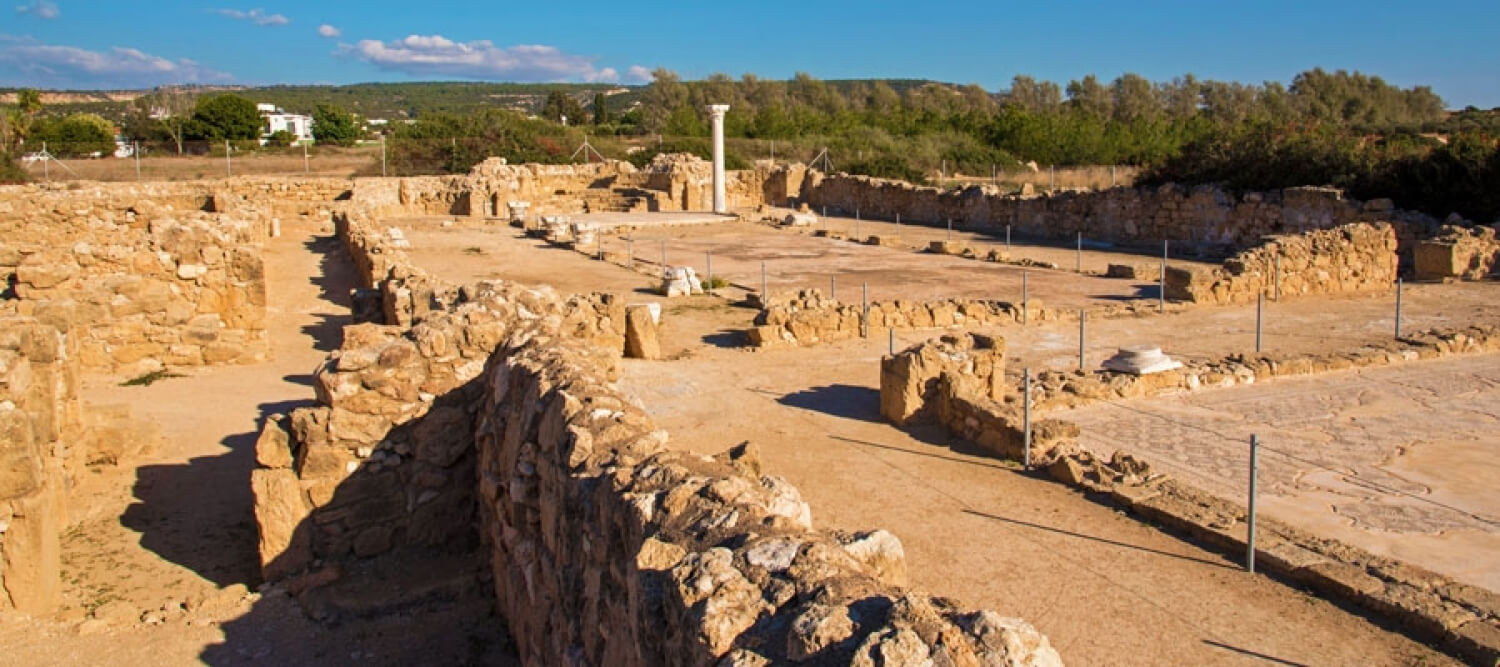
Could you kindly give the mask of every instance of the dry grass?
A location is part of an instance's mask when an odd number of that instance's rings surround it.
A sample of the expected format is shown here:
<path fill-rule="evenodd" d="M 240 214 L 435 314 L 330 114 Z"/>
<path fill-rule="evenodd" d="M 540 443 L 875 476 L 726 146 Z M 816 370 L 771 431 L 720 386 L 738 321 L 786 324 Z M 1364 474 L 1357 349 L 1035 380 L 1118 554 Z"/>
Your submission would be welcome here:
<path fill-rule="evenodd" d="M 1063 189 L 1106 189 L 1113 186 L 1126 187 L 1132 186 L 1141 168 L 1130 166 L 1085 166 L 1081 167 L 1060 167 L 1055 170 L 1055 180 L 1048 168 L 1043 167 L 1038 171 L 1000 172 L 997 184 L 990 177 L 955 174 L 950 176 L 941 183 L 945 186 L 955 186 L 979 184 L 996 184 L 1008 190 L 1019 190 L 1025 183 L 1030 183 L 1037 192 L 1044 192 L 1050 188 Z"/>
<path fill-rule="evenodd" d="M 348 177 L 373 163 L 377 174 L 379 170 L 380 148 L 375 146 L 349 149 L 320 149 L 309 155 L 306 161 L 300 151 L 235 154 L 227 166 L 223 156 L 150 156 L 139 159 L 139 176 L 136 159 L 130 158 L 68 159 L 49 166 L 45 176 L 42 163 L 27 164 L 26 171 L 34 181 L 53 180 L 132 181 L 136 180 L 161 181 L 221 178 L 230 175 Z"/>

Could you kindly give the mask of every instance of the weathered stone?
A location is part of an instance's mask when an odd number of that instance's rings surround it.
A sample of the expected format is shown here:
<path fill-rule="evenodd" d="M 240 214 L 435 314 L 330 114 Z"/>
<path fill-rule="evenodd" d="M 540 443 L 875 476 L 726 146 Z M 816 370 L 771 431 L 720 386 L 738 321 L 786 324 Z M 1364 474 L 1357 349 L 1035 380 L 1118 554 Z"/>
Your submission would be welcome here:
<path fill-rule="evenodd" d="M 273 582 L 305 568 L 312 560 L 310 527 L 308 520 L 311 509 L 305 498 L 297 475 L 288 469 L 258 469 L 251 472 L 251 486 L 255 501 L 255 513 L 259 534 L 259 551 L 263 577 Z"/>
<path fill-rule="evenodd" d="M 632 358 L 645 359 L 658 359 L 662 356 L 658 337 L 658 327 L 650 305 L 630 305 L 626 309 L 625 334 L 625 355 Z"/>

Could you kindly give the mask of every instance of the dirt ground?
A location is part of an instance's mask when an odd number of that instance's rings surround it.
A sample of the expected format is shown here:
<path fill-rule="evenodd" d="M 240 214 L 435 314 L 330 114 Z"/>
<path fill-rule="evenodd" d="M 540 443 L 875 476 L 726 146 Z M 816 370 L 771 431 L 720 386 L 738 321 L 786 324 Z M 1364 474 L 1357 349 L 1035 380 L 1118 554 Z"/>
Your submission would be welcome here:
<path fill-rule="evenodd" d="M 893 429 L 878 416 L 878 360 L 890 344 L 885 334 L 818 347 L 753 351 L 740 347 L 755 310 L 734 305 L 746 292 L 732 287 L 721 294 L 666 302 L 662 345 L 669 361 L 627 361 L 623 385 L 685 449 L 712 454 L 745 440 L 755 445 L 771 471 L 801 488 L 821 528 L 891 529 L 904 543 L 913 587 L 1025 619 L 1047 634 L 1069 664 L 1453 664 L 1451 660 L 1363 616 L 1271 580 L 1242 572 L 1237 564 L 929 431 Z M 166 444 L 137 468 L 101 469 L 75 494 L 75 517 L 83 517 L 66 542 L 68 609 L 51 619 L 0 618 L 1 664 L 344 664 L 505 664 L 508 643 L 469 562 L 402 553 L 373 562 L 299 605 L 277 588 L 259 589 L 248 484 L 255 434 L 263 417 L 312 402 L 311 372 L 340 339 L 352 269 L 325 223 L 293 220 L 266 249 L 273 360 L 257 366 L 202 369 L 143 388 L 118 388 L 118 378 L 91 378 L 89 400 L 128 404 L 134 414 L 160 423 Z M 636 230 L 630 235 L 641 262 L 659 262 L 660 240 L 667 240 L 668 262 L 702 267 L 713 252 L 713 274 L 758 289 L 763 260 L 773 290 L 827 286 L 830 276 L 846 301 L 868 281 L 872 299 L 966 296 L 1017 299 L 1020 268 L 838 241 L 751 223 Z M 520 236 L 518 230 L 428 217 L 391 220 L 406 231 L 413 259 L 445 280 L 506 279 L 571 291 L 613 291 L 633 302 L 658 300 L 655 277 Z M 1120 345 L 1154 341 L 1176 357 L 1214 357 L 1254 349 L 1255 308 L 1196 308 L 1177 314 L 1087 322 L 1087 362 L 1094 366 Z M 1347 298 L 1293 300 L 1267 305 L 1264 342 L 1269 350 L 1334 352 L 1392 336 L 1393 294 Z M 1404 296 L 1407 328 L 1500 321 L 1490 284 L 1409 286 Z M 1033 268 L 1026 273 L 1030 296 L 1053 307 L 1156 297 L 1154 285 Z M 1077 365 L 1077 322 L 1041 322 L 992 329 L 1007 338 L 1012 364 L 1063 369 Z M 1102 271 L 1107 262 L 1152 262 L 1150 257 L 1092 247 L 1084 253 L 1084 269 Z M 1072 249 L 1014 244 L 1011 255 L 1071 265 Z M 902 331 L 894 337 L 898 348 L 938 335 L 941 331 Z M 899 233 L 919 241 L 947 235 L 904 225 Z M 606 235 L 606 252 L 625 252 L 626 239 Z"/>
<path fill-rule="evenodd" d="M 915 252 L 916 246 L 897 248 L 867 246 L 748 222 L 636 229 L 629 236 L 602 235 L 602 252 L 632 257 L 642 266 L 666 264 L 691 266 L 704 278 L 711 273 L 746 289 L 760 290 L 763 265 L 767 285 L 772 294 L 814 287 L 841 300 L 858 303 L 866 284 L 871 301 L 899 299 L 924 300 L 956 297 L 1021 301 L 1023 282 L 1033 305 L 1078 307 L 1138 299 L 1157 299 L 1158 285 L 1123 280 Z M 510 226 L 441 225 L 452 217 L 426 216 L 391 220 L 392 226 L 400 227 L 411 242 L 413 259 L 446 280 L 461 281 L 512 276 L 525 281 L 552 284 L 560 290 L 633 290 L 657 282 L 624 269 L 597 262 L 562 272 L 530 259 L 537 248 L 562 255 L 577 254 L 525 236 Z M 1083 267 L 1102 274 L 1110 263 L 1141 263 L 1161 260 L 1117 251 L 1085 249 Z M 1014 243 L 1011 257 L 1075 265 L 1075 252 L 1052 247 Z M 903 225 L 903 238 L 939 240 L 945 231 Z M 986 236 L 955 231 L 953 238 L 961 238 L 990 247 L 994 241 Z M 835 219 L 828 222 L 836 227 L 854 222 Z M 861 223 L 861 228 L 880 224 L 895 229 L 892 223 Z M 1177 258 L 1175 265 L 1203 264 Z"/>
<path fill-rule="evenodd" d="M 26 170 L 35 180 L 146 181 L 188 180 L 222 178 L 226 176 L 300 176 L 349 177 L 357 171 L 370 168 L 372 164 L 378 175 L 381 148 L 376 146 L 347 149 L 313 149 L 305 161 L 300 149 L 279 149 L 263 153 L 235 153 L 227 166 L 222 149 L 217 157 L 208 155 L 146 155 L 139 160 L 139 171 L 136 159 L 113 157 L 66 159 L 44 167 L 40 162 L 26 164 Z"/>
<path fill-rule="evenodd" d="M 629 361 L 623 386 L 687 449 L 712 454 L 747 439 L 761 449 L 769 469 L 790 478 L 812 504 L 818 525 L 852 530 L 885 527 L 903 538 L 915 587 L 1027 619 L 1041 627 L 1071 664 L 1230 664 L 1283 661 L 1295 664 L 1449 664 L 1450 659 L 1338 606 L 1239 569 L 1238 565 L 1083 498 L 1049 481 L 1022 474 L 1006 463 L 978 455 L 932 431 L 893 429 L 878 416 L 878 360 L 888 343 L 884 336 L 820 347 L 753 352 L 740 348 L 736 332 L 747 326 L 755 311 L 730 305 L 742 292 L 731 290 L 728 299 L 697 297 L 667 302 L 664 336 L 669 362 Z M 632 300 L 658 300 L 645 276 L 519 235 L 514 230 L 434 226 L 420 220 L 405 220 L 414 258 L 450 279 L 496 278 L 549 281 L 563 290 L 626 290 Z M 814 264 L 835 257 L 844 268 L 866 263 L 903 266 L 903 273 L 929 272 L 933 285 L 961 285 L 991 264 L 855 245 L 746 225 L 651 230 L 655 238 L 670 238 L 667 257 L 712 248 L 715 274 L 739 280 L 744 268 L 769 255 Z M 1196 309 L 1176 315 L 1093 322 L 1092 364 L 1122 344 L 1158 340 L 1178 356 L 1219 356 L 1253 347 L 1254 306 Z M 1265 342 L 1286 350 L 1335 350 L 1390 338 L 1390 300 L 1379 296 L 1275 303 Z M 1499 318 L 1484 285 L 1418 286 L 1405 294 L 1411 328 Z M 1063 368 L 1076 364 L 1077 324 L 1056 322 L 997 328 L 1020 363 Z M 1129 281 L 1082 277 L 1059 271 L 1032 272 L 1043 299 L 1108 289 L 1133 290 Z M 898 331 L 899 346 L 937 335 L 938 331 Z M 883 275 L 874 283 L 896 289 L 912 287 Z M 1085 262 L 1119 261 L 1103 252 Z M 638 229 L 636 247 L 654 245 Z M 1092 290 L 1068 286 L 1083 280 Z"/>
<path fill-rule="evenodd" d="M 1248 440 L 1255 433 L 1262 442 L 1259 469 L 1260 505 L 1269 517 L 1376 552 L 1403 560 L 1490 590 L 1500 590 L 1500 498 L 1493 493 L 1493 480 L 1500 478 L 1500 438 L 1496 429 L 1500 409 L 1500 355 L 1484 355 L 1294 378 L 1171 397 L 1096 404 L 1054 415 L 1082 426 L 1081 444 L 1106 457 L 1121 447 L 1209 492 L 1243 503 L 1248 490 Z"/>
<path fill-rule="evenodd" d="M 148 459 L 117 468 L 95 468 L 69 496 L 74 525 L 63 542 L 66 608 L 52 618 L 35 619 L 0 614 L 0 664 L 137 665 L 179 664 L 505 664 L 507 642 L 487 592 L 475 589 L 472 575 L 482 564 L 464 561 L 406 562 L 399 556 L 367 571 L 346 571 L 340 581 L 309 598 L 310 613 L 276 587 L 261 590 L 249 478 L 257 432 L 265 416 L 312 404 L 311 375 L 329 351 L 340 345 L 354 269 L 328 224 L 302 220 L 283 223 L 284 237 L 270 241 L 265 251 L 272 360 L 264 364 L 189 370 L 146 387 L 119 387 L 120 378 L 99 376 L 86 378 L 85 404 L 127 404 L 135 417 L 152 420 L 162 428 L 164 443 Z"/>

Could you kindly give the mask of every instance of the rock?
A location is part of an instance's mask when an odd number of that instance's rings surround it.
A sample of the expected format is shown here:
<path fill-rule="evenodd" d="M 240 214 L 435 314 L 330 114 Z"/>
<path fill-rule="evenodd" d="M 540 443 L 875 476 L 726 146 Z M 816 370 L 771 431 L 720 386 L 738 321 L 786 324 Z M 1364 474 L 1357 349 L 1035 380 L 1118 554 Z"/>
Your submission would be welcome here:
<path fill-rule="evenodd" d="M 804 212 L 790 213 L 782 221 L 782 226 L 815 226 L 818 222 L 818 217 L 812 214 Z"/>
<path fill-rule="evenodd" d="M 663 272 L 663 283 L 661 287 L 661 291 L 666 297 L 687 296 L 704 293 L 701 283 L 693 267 L 667 267 Z"/>
<path fill-rule="evenodd" d="M 290 468 L 293 461 L 290 446 L 290 435 L 286 429 L 286 421 L 283 415 L 276 414 L 270 416 L 266 421 L 256 443 L 256 455 L 257 463 L 266 468 Z"/>
<path fill-rule="evenodd" d="M 882 582 L 895 587 L 904 587 L 906 583 L 906 567 L 902 544 L 896 536 L 883 529 L 870 532 L 862 533 L 840 539 L 843 549 L 857 561 L 868 567 L 874 576 Z"/>
<path fill-rule="evenodd" d="M 1026 621 L 1017 618 L 1005 617 L 990 611 L 982 611 L 968 615 L 960 620 L 961 627 L 976 638 L 983 649 L 984 664 L 1000 667 L 1062 667 L 1062 660 L 1047 638 Z"/>
<path fill-rule="evenodd" d="M 658 336 L 658 327 L 650 305 L 632 305 L 626 307 L 625 356 L 640 359 L 660 359 L 661 351 Z"/>
<path fill-rule="evenodd" d="M 786 654 L 788 659 L 795 662 L 803 662 L 814 658 L 821 652 L 849 638 L 855 629 L 846 607 L 834 607 L 813 603 L 793 620 L 791 630 L 788 634 Z"/>
<path fill-rule="evenodd" d="M 255 502 L 255 516 L 259 531 L 259 551 L 263 575 L 266 580 L 275 581 L 306 567 L 312 561 L 311 540 L 311 526 L 307 524 L 311 508 L 306 499 L 299 478 L 292 470 L 284 468 L 252 470 L 251 484 Z"/>

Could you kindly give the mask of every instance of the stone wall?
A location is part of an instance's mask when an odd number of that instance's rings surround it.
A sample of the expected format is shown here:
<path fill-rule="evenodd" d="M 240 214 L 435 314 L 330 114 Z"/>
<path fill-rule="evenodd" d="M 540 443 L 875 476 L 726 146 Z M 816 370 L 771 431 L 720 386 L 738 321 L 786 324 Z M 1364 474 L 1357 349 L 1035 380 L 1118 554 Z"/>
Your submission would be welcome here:
<path fill-rule="evenodd" d="M 1211 271 L 1168 266 L 1166 290 L 1168 299 L 1197 303 L 1220 304 L 1254 303 L 1259 295 L 1295 296 L 1379 292 L 1391 290 L 1398 276 L 1399 264 L 1397 233 L 1389 223 L 1353 223 L 1330 229 L 1313 230 L 1301 234 L 1275 236 L 1225 261 L 1222 267 Z"/>
<path fill-rule="evenodd" d="M 935 422 L 999 457 L 1026 459 L 1025 417 L 1021 400 L 1026 394 L 1023 388 L 1011 386 L 1004 369 L 1005 340 L 994 337 L 968 334 L 933 339 L 881 359 L 881 415 L 900 427 Z M 1077 449 L 1072 443 L 1078 434 L 1077 425 L 1033 416 L 1030 461 L 1041 466 Z M 1031 397 L 1036 401 L 1036 386 Z"/>
<path fill-rule="evenodd" d="M 1049 410 L 1099 401 L 1227 386 L 1272 378 L 1500 350 L 1500 332 L 1493 327 L 1472 327 L 1460 330 L 1433 330 L 1388 343 L 1341 353 L 1300 356 L 1267 355 L 1192 362 L 1180 370 L 1141 376 L 1110 372 L 1042 373 L 1032 385 L 1032 464 L 1055 479 L 1170 530 L 1184 534 L 1226 554 L 1241 558 L 1246 552 L 1245 507 L 1210 495 L 1161 473 L 1124 449 L 1103 460 L 1077 446 L 1080 429 L 1071 422 L 1041 417 Z M 1500 597 L 1395 559 L 1378 556 L 1262 517 L 1257 523 L 1257 570 L 1339 601 L 1357 605 L 1456 656 L 1484 665 L 1500 659 Z M 1025 455 L 1023 422 L 1018 401 L 996 402 L 986 395 L 997 391 L 981 365 L 969 362 L 974 350 L 985 350 L 986 340 L 949 338 L 924 343 L 882 360 L 882 409 L 890 398 L 912 396 L 928 405 L 925 412 L 950 432 L 1002 457 L 1020 461 Z M 919 381 L 930 374 L 911 374 L 906 382 L 887 382 L 892 367 L 924 365 L 940 374 L 937 383 Z M 1007 377 L 1009 396 L 1022 396 L 1020 377 Z"/>
<path fill-rule="evenodd" d="M 116 188 L 94 190 L 38 189 L 19 199 L 0 199 L 0 273 L 11 287 L 0 296 L 0 312 L 33 317 L 74 334 L 84 366 L 133 373 L 169 366 L 256 361 L 265 357 L 265 282 L 259 243 L 269 232 L 269 215 L 242 201 L 232 214 L 179 209 L 150 198 L 136 199 Z"/>
<path fill-rule="evenodd" d="M 68 469 L 81 464 L 75 436 L 83 424 L 77 394 L 78 358 L 67 337 L 55 328 L 31 318 L 0 318 L 0 611 L 11 609 L 30 614 L 48 613 L 61 601 L 60 538 L 66 526 L 66 498 Z"/>
<path fill-rule="evenodd" d="M 624 307 L 612 295 L 560 296 L 548 290 L 534 290 L 507 283 L 480 283 L 455 290 L 457 301 L 427 313 L 414 326 L 357 325 L 346 327 L 343 346 L 314 374 L 318 407 L 298 409 L 290 417 L 268 421 L 256 448 L 260 468 L 253 474 L 263 567 L 269 580 L 303 568 L 314 558 L 332 561 L 349 556 L 371 556 L 397 545 L 463 545 L 463 536 L 473 534 L 473 416 L 479 393 L 478 378 L 490 353 L 517 324 L 543 318 L 565 335 L 615 351 L 623 348 Z"/>
<path fill-rule="evenodd" d="M 946 299 L 931 301 L 875 301 L 870 303 L 867 326 L 863 324 L 864 308 L 857 304 L 846 304 L 823 297 L 819 289 L 807 289 L 788 295 L 772 295 L 754 321 L 755 326 L 747 332 L 747 344 L 756 347 L 791 345 L 806 346 L 858 338 L 864 333 L 876 335 L 887 329 L 926 329 L 1007 325 L 1026 322 L 1076 321 L 1079 313 L 1074 309 L 1058 309 L 1045 307 L 1040 299 L 1030 299 L 1025 305 L 1026 313 L 1022 313 L 1022 305 L 1003 301 L 972 299 Z M 1159 303 L 1153 299 L 1093 306 L 1087 309 L 1089 318 L 1104 319 L 1140 316 L 1159 312 Z M 1180 305 L 1170 304 L 1169 311 L 1180 309 Z"/>
<path fill-rule="evenodd" d="M 711 663 L 745 665 L 811 661 L 821 664 L 1061 664 L 1044 638 L 1023 621 L 985 612 L 962 612 L 943 600 L 903 590 L 906 566 L 899 542 L 885 531 L 850 534 L 813 531 L 809 508 L 786 480 L 762 473 L 752 447 L 742 445 L 714 458 L 666 450 L 668 436 L 612 385 L 615 354 L 539 330 L 517 334 L 492 358 L 478 423 L 480 523 L 492 557 L 496 593 L 524 663 L 536 664 L 683 665 Z"/>
<path fill-rule="evenodd" d="M 1447 279 L 1480 280 L 1500 275 L 1500 240 L 1497 236 L 1497 226 L 1482 226 L 1467 228 L 1456 226 L 1444 226 L 1435 237 L 1417 242 L 1414 248 L 1414 275 L 1417 280 L 1443 280 Z"/>
<path fill-rule="evenodd" d="M 1068 192 L 1039 196 L 1010 195 L 988 185 L 949 190 L 913 185 L 905 182 L 844 174 L 827 175 L 810 169 L 801 188 L 801 202 L 851 214 L 857 210 L 868 219 L 892 219 L 899 213 L 904 223 L 942 225 L 951 218 L 957 228 L 997 230 L 1011 224 L 1013 233 L 1031 238 L 1072 239 L 1079 232 L 1092 241 L 1156 244 L 1168 240 L 1238 249 L 1256 245 L 1264 236 L 1324 229 L 1359 221 L 1396 220 L 1431 226 L 1435 221 L 1422 214 L 1395 210 L 1390 200 L 1355 201 L 1344 198 L 1341 190 L 1305 187 L 1236 196 L 1214 187 L 1116 188 L 1098 192 Z"/>
<path fill-rule="evenodd" d="M 395 325 L 364 324 L 346 328 L 344 346 L 314 375 L 319 405 L 268 421 L 257 444 L 258 469 L 252 474 L 264 575 L 273 581 L 397 548 L 464 549 L 481 540 L 492 557 L 496 595 L 524 660 L 532 664 L 699 664 L 724 659 L 743 666 L 788 660 L 903 664 L 925 660 L 998 664 L 1060 664 L 1045 638 L 1022 620 L 955 609 L 950 602 L 904 591 L 905 562 L 898 540 L 883 531 L 849 534 L 812 531 L 809 510 L 794 487 L 759 470 L 752 448 L 739 448 L 713 459 L 665 449 L 668 437 L 611 384 L 619 377 L 625 321 L 623 303 L 608 295 L 568 296 L 498 282 L 456 288 L 433 283 L 426 309 Z M 380 232 L 362 210 L 346 210 L 339 227 L 367 284 L 406 287 L 415 271 L 391 234 Z"/>

